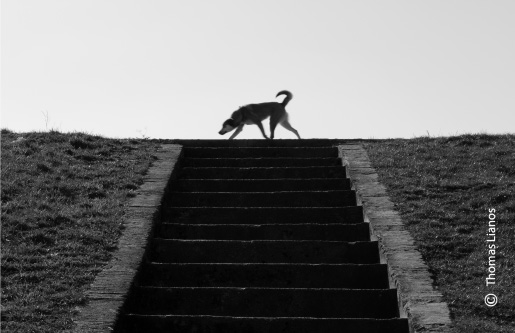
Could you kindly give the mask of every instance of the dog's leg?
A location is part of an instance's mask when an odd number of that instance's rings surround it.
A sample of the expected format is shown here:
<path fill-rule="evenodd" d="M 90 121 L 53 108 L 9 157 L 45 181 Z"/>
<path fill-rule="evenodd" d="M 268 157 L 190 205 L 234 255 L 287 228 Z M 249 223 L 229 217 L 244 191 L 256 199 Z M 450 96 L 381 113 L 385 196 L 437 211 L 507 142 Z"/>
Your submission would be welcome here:
<path fill-rule="evenodd" d="M 298 139 L 302 139 L 301 138 L 299 134 L 291 125 L 288 121 L 287 119 L 286 119 L 282 121 L 281 124 L 284 128 L 294 133 L 298 138 Z"/>
<path fill-rule="evenodd" d="M 274 133 L 277 125 L 277 121 L 273 121 L 273 119 L 271 119 L 270 122 L 270 139 L 274 139 Z"/>
<path fill-rule="evenodd" d="M 229 139 L 230 140 L 234 139 L 234 137 L 236 137 L 242 130 L 244 125 L 243 124 L 239 126 L 238 126 L 235 131 L 231 136 Z"/>
<path fill-rule="evenodd" d="M 257 127 L 258 126 L 262 133 L 265 139 L 269 139 L 266 134 L 264 130 L 264 128 L 261 122 L 262 121 L 257 121 L 259 122 L 256 122 Z"/>

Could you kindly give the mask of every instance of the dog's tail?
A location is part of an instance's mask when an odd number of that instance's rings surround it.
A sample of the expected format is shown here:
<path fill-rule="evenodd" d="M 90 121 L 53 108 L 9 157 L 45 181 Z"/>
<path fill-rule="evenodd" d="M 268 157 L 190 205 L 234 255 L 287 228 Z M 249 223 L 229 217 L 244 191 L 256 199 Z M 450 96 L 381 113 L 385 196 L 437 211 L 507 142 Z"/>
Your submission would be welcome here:
<path fill-rule="evenodd" d="M 282 90 L 275 96 L 278 97 L 280 95 L 286 95 L 286 96 L 282 103 L 281 103 L 283 106 L 284 107 L 287 105 L 292 98 L 293 97 L 292 93 L 286 90 Z"/>

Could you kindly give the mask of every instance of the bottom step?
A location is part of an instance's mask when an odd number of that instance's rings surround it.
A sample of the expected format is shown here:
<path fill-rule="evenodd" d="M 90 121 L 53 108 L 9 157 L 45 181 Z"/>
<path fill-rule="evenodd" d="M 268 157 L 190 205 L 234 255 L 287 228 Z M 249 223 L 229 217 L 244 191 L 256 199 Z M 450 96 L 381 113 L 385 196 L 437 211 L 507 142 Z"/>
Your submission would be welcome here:
<path fill-rule="evenodd" d="M 254 333 L 262 332 L 275 333 L 315 333 L 319 332 L 328 333 L 356 332 L 363 333 L 409 333 L 408 321 L 406 318 L 386 319 L 345 319 L 295 318 L 270 318 L 199 316 L 183 316 L 169 315 L 157 316 L 133 315 L 123 315 L 115 332 L 124 333 L 147 332 L 162 333 L 166 332 L 231 333 L 241 332 Z"/>
<path fill-rule="evenodd" d="M 198 315 L 248 317 L 302 317 L 325 318 L 366 318 L 387 319 L 399 317 L 396 289 L 339 289 L 273 288 L 219 288 L 215 287 L 203 288 L 187 288 L 135 287 L 125 305 L 126 313 L 150 315 Z"/>

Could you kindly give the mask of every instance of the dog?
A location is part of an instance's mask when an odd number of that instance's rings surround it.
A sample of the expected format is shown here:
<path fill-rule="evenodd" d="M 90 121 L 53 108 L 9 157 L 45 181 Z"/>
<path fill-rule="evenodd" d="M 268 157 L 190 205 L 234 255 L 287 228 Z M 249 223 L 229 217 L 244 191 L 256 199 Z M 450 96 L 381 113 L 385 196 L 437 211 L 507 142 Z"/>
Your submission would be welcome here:
<path fill-rule="evenodd" d="M 261 131 L 265 139 L 273 139 L 276 126 L 280 124 L 285 128 L 294 133 L 300 140 L 301 138 L 297 130 L 292 127 L 288 121 L 288 115 L 285 109 L 286 106 L 293 96 L 291 92 L 284 90 L 279 92 L 276 96 L 285 95 L 286 96 L 282 103 L 272 102 L 246 105 L 241 107 L 232 113 L 231 118 L 227 119 L 223 124 L 219 134 L 223 135 L 236 129 L 229 139 L 234 139 L 242 130 L 245 124 L 254 124 L 258 126 Z M 270 138 L 266 134 L 262 125 L 262 121 L 268 118 L 270 116 Z"/>

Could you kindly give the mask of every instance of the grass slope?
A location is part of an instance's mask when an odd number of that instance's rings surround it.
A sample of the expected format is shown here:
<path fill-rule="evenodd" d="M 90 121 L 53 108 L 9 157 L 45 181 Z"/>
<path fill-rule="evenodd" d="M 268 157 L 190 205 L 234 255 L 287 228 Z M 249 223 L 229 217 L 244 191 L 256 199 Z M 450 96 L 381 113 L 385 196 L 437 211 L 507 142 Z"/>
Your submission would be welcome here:
<path fill-rule="evenodd" d="M 364 143 L 371 160 L 397 209 L 401 215 L 431 271 L 450 308 L 456 332 L 515 332 L 515 170 L 515 136 L 464 135 L 459 137 L 439 138 L 423 138 L 407 140 L 386 140 Z M 489 220 L 488 215 L 491 208 L 496 210 L 496 222 L 495 285 L 486 286 L 489 265 L 488 260 L 487 236 Z M 499 302 L 495 307 L 487 307 L 484 303 L 484 296 L 490 293 L 497 294 Z"/>
<path fill-rule="evenodd" d="M 1 174 L 2 226 L 2 332 L 57 332 L 73 327 L 72 318 L 78 306 L 85 304 L 84 292 L 110 256 L 123 227 L 124 207 L 137 188 L 153 157 L 157 144 L 148 141 L 107 139 L 83 134 L 37 133 L 17 134 L 2 130 Z M 448 138 L 364 141 L 371 160 L 418 245 L 450 307 L 457 332 L 514 332 L 515 323 L 512 315 L 515 311 L 514 264 L 515 248 L 515 136 L 466 135 Z M 492 289 L 485 286 L 488 267 L 486 241 L 489 208 L 495 208 L 497 225 L 496 284 Z M 499 295 L 499 304 L 491 309 L 484 305 L 483 298 L 489 291 Z"/>
<path fill-rule="evenodd" d="M 116 140 L 82 134 L 61 134 L 57 132 L 17 134 L 3 130 L 1 137 L 2 142 L 1 159 L 1 180 L 2 256 L 1 260 L 2 276 L 2 309 L 1 326 L 2 332 L 56 332 L 73 327 L 72 317 L 78 306 L 85 304 L 84 291 L 109 259 L 123 227 L 124 208 L 129 198 L 133 196 L 152 160 L 157 144 L 136 140 Z"/>

